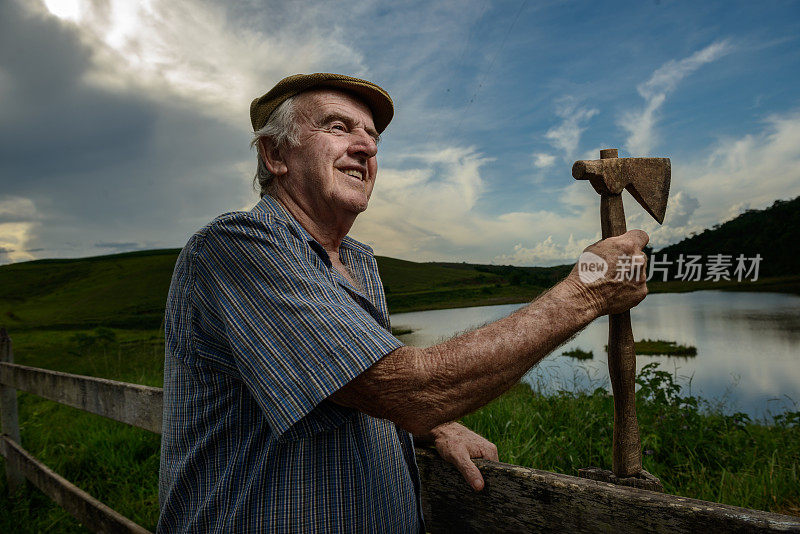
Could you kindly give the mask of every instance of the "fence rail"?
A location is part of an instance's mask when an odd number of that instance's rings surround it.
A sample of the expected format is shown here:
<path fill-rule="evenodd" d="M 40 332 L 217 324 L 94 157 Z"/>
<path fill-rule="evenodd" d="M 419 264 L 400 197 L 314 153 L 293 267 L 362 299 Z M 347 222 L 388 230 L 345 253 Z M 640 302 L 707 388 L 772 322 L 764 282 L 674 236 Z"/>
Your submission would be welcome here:
<path fill-rule="evenodd" d="M 157 433 L 161 434 L 162 404 L 163 395 L 161 388 L 152 387 L 72 374 L 4 362 L 0 364 L 0 383 L 13 385 L 18 389 L 31 393 L 55 402 L 76 408 Z"/>
<path fill-rule="evenodd" d="M 422 481 L 424 511 L 428 532 L 518 532 L 559 531 L 585 532 L 608 531 L 643 532 L 800 532 L 800 518 L 691 499 L 495 462 L 476 460 L 486 482 L 484 491 L 476 493 L 469 489 L 458 471 L 430 449 L 419 448 L 416 455 Z M 21 447 L 19 434 L 16 393 L 18 389 L 160 434 L 163 397 L 162 389 L 14 364 L 10 338 L 0 329 L 0 422 L 3 434 L 0 438 L 0 453 L 5 457 L 9 490 L 14 492 L 26 478 L 94 532 L 119 532 L 144 533 L 148 531 L 81 490 L 54 472 Z"/>
<path fill-rule="evenodd" d="M 89 529 L 95 532 L 145 534 L 149 531 L 107 506 L 56 473 L 43 464 L 6 435 L 1 435 L 0 440 L 0 451 L 5 458 L 8 466 L 12 466 L 21 473 L 45 494 L 60 505 Z"/>

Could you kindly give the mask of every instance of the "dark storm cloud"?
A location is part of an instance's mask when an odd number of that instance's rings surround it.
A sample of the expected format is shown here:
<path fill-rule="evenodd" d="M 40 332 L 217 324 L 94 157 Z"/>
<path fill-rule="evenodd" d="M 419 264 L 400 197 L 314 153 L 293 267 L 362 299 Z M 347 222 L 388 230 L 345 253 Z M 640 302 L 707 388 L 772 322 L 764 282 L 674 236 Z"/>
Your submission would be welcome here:
<path fill-rule="evenodd" d="M 0 263 L 5 263 L 9 261 L 10 259 L 10 255 L 15 252 L 15 250 L 10 248 L 4 247 L 0 247 Z"/>
<path fill-rule="evenodd" d="M 31 222 L 35 220 L 35 216 L 31 214 L 8 212 L 0 212 L 0 224 L 8 223 Z"/>
<path fill-rule="evenodd" d="M 91 64 L 91 53 L 80 41 L 73 28 L 62 24 L 56 18 L 35 16 L 24 12 L 15 1 L 0 3 L 0 67 L 2 74 L 0 109 L 0 172 L 4 193 L 58 188 L 52 179 L 61 171 L 82 172 L 109 165 L 113 162 L 141 157 L 156 118 L 155 112 L 145 99 L 129 94 L 114 94 L 90 87 L 84 81 L 84 76 Z"/>
<path fill-rule="evenodd" d="M 221 211 L 241 207 L 247 198 L 256 199 L 248 189 L 250 174 L 234 170 L 238 163 L 255 157 L 248 153 L 247 117 L 242 117 L 239 130 L 199 112 L 172 95 L 125 86 L 112 90 L 85 82 L 92 65 L 91 51 L 81 42 L 74 26 L 63 24 L 54 17 L 32 16 L 13 2 L 0 2 L 0 200 L 7 196 L 29 199 L 36 207 L 31 219 L 36 221 L 24 246 L 29 250 L 57 251 L 48 255 L 67 256 L 91 254 L 93 244 L 132 244 L 139 248 L 181 246 L 190 233 Z"/>

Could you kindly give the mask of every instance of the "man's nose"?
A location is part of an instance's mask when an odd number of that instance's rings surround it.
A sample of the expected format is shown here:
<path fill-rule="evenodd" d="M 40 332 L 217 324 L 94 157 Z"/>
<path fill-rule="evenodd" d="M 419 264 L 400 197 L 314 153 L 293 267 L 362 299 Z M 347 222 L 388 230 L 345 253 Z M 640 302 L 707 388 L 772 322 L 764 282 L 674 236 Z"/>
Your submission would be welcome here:
<path fill-rule="evenodd" d="M 363 155 L 368 159 L 375 156 L 377 153 L 377 143 L 375 139 L 365 131 L 360 129 L 351 131 L 351 143 L 348 152 L 352 155 Z"/>

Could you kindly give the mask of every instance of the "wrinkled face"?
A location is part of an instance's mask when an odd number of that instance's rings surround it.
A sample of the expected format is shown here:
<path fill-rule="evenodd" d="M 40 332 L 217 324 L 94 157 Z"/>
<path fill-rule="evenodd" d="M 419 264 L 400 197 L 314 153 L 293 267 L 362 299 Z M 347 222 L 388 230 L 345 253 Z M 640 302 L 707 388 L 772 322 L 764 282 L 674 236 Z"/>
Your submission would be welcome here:
<path fill-rule="evenodd" d="M 299 129 L 299 145 L 282 151 L 287 173 L 281 177 L 282 185 L 305 210 L 308 214 L 322 221 L 331 215 L 348 214 L 355 215 L 365 210 L 375 183 L 377 168 L 376 156 L 378 135 L 374 125 L 371 111 L 364 103 L 348 94 L 332 90 L 320 90 L 301 93 L 295 103 Z"/>

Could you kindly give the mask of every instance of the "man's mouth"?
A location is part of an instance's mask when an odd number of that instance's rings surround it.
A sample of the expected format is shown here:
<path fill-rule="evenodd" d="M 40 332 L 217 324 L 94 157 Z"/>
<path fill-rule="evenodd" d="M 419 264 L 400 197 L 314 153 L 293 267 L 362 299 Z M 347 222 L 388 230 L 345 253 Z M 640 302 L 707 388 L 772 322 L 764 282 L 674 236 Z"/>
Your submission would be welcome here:
<path fill-rule="evenodd" d="M 340 173 L 341 172 L 352 177 L 359 179 L 360 181 L 364 181 L 364 172 L 359 170 L 353 169 L 346 169 L 344 170 L 340 169 Z"/>

